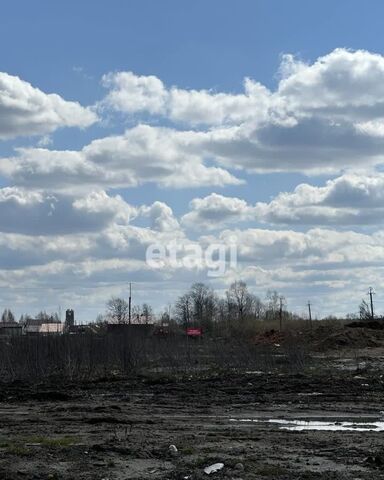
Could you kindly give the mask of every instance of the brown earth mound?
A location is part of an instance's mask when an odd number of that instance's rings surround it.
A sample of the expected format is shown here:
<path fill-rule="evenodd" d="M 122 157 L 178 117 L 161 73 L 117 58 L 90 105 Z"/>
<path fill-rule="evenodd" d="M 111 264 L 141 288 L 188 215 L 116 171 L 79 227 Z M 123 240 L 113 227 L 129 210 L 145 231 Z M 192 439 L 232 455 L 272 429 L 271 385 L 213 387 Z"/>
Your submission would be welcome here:
<path fill-rule="evenodd" d="M 341 348 L 374 348 L 383 345 L 383 332 L 376 330 L 370 330 L 363 328 L 355 328 L 351 329 L 345 329 L 335 332 L 320 340 L 317 345 L 320 349 L 327 350 Z"/>
<path fill-rule="evenodd" d="M 256 335 L 253 339 L 253 343 L 256 345 L 270 345 L 281 344 L 284 340 L 284 333 L 273 329 L 270 330 Z"/>

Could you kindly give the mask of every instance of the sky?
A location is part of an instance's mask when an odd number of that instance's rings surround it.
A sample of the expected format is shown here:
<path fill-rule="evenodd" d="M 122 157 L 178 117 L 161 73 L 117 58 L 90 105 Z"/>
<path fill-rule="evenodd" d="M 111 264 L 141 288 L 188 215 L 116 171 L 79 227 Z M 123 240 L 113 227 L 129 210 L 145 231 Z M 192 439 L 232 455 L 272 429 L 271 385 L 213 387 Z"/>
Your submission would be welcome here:
<path fill-rule="evenodd" d="M 190 2 L 175 0 L 92 0 L 56 2 L 3 1 L 0 26 L 0 308 L 11 308 L 17 315 L 74 308 L 78 321 L 89 322 L 105 310 L 105 303 L 112 295 L 127 298 L 129 281 L 133 287 L 133 303 L 150 303 L 159 313 L 198 280 L 210 284 L 221 296 L 233 281 L 245 280 L 250 290 L 263 299 L 270 288 L 286 296 L 287 308 L 301 314 L 310 300 L 316 317 L 356 312 L 370 285 L 376 290 L 375 303 L 378 313 L 384 312 L 384 50 L 382 28 L 384 5 L 377 0 L 366 3 L 354 0 L 312 2 L 297 0 L 197 0 Z M 165 257 L 155 264 L 148 260 L 148 252 L 155 247 Z M 218 258 L 226 259 L 216 272 Z M 177 247 L 177 262 L 171 255 Z"/>

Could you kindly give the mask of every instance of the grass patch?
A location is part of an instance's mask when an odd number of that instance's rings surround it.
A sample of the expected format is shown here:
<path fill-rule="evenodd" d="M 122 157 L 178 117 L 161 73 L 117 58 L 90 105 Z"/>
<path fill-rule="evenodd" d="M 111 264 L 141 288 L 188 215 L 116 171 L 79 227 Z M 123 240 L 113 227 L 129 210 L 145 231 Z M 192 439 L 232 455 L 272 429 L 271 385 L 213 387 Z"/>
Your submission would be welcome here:
<path fill-rule="evenodd" d="M 41 444 L 42 446 L 56 448 L 54 447 L 61 448 L 67 448 L 78 442 L 77 438 L 71 436 L 57 437 L 54 438 L 50 437 L 34 436 L 36 437 L 30 437 L 26 439 L 22 439 L 24 444 L 32 443 Z"/>
<path fill-rule="evenodd" d="M 190 446 L 186 447 L 185 447 L 181 449 L 181 452 L 185 455 L 191 455 L 195 453 L 196 453 L 196 449 Z"/>
<path fill-rule="evenodd" d="M 7 440 L 0 440 L 0 449 L 4 449 L 8 453 L 20 456 L 24 456 L 31 453 L 30 447 L 34 444 L 44 447 L 49 448 L 67 448 L 78 442 L 78 438 L 70 436 L 57 437 L 31 436 L 29 437 L 24 437 L 15 439 Z"/>

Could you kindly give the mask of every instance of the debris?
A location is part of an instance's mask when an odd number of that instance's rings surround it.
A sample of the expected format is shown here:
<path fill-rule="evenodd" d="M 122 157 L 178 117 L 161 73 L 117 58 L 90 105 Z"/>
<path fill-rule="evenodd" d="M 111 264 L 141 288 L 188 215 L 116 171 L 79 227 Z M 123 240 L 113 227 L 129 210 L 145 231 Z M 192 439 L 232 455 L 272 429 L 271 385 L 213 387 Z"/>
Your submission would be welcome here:
<path fill-rule="evenodd" d="M 215 473 L 225 467 L 223 463 L 216 463 L 204 468 L 204 472 L 209 475 L 209 474 L 214 473 Z"/>
<path fill-rule="evenodd" d="M 175 456 L 178 455 L 178 450 L 176 446 L 172 444 L 171 444 L 168 449 L 171 454 L 171 455 Z"/>

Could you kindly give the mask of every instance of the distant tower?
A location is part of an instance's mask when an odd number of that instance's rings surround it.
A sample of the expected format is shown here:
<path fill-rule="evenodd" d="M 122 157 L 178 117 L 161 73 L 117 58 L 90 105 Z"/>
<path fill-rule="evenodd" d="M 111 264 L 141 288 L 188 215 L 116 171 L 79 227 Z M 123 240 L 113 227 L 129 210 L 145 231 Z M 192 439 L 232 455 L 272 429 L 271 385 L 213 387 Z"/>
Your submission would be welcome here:
<path fill-rule="evenodd" d="M 72 309 L 68 309 L 66 310 L 65 321 L 65 325 L 68 329 L 68 327 L 73 327 L 75 323 L 74 318 L 74 310 Z"/>

